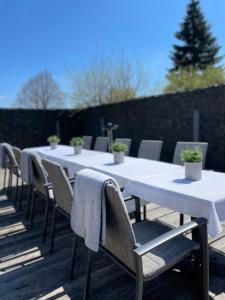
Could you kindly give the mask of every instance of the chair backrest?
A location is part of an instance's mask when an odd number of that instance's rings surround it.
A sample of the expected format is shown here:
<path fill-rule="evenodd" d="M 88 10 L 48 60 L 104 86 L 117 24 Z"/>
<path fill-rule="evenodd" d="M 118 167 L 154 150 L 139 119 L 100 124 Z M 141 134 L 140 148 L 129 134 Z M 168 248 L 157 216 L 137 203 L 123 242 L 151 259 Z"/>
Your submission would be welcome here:
<path fill-rule="evenodd" d="M 45 184 L 49 183 L 48 182 L 48 176 L 46 171 L 43 166 L 41 158 L 39 154 L 35 152 L 34 151 L 31 155 L 32 168 L 33 178 L 33 183 L 36 189 L 41 193 L 46 196 L 46 191 Z"/>
<path fill-rule="evenodd" d="M 13 147 L 12 150 L 13 148 L 13 152 L 16 159 L 18 165 L 20 166 L 21 160 L 21 153 L 22 153 L 21 149 L 20 149 L 17 147 Z"/>
<path fill-rule="evenodd" d="M 85 143 L 83 147 L 83 148 L 88 150 L 92 148 L 91 147 L 93 137 L 91 136 L 83 136 L 84 143 Z"/>
<path fill-rule="evenodd" d="M 201 149 L 203 155 L 203 159 L 202 164 L 203 162 L 203 168 L 205 167 L 206 157 L 207 155 L 208 143 L 198 142 L 177 142 L 174 153 L 173 159 L 173 163 L 179 165 L 183 165 L 183 162 L 182 162 L 180 157 L 181 153 L 184 149 L 192 149 L 197 147 Z"/>
<path fill-rule="evenodd" d="M 139 147 L 138 156 L 139 158 L 143 158 L 153 160 L 159 161 L 161 153 L 163 142 L 159 140 L 142 140 Z"/>
<path fill-rule="evenodd" d="M 59 207 L 68 214 L 70 215 L 71 214 L 71 210 L 73 197 L 73 193 L 72 188 L 64 170 L 61 165 L 51 161 L 43 159 L 42 161 L 45 168 L 48 174 L 51 183 L 53 188 L 54 198 Z"/>
<path fill-rule="evenodd" d="M 106 242 L 104 247 L 131 270 L 135 272 L 136 268 L 134 255 L 133 251 L 136 242 L 134 234 L 128 213 L 124 203 L 124 200 L 121 193 L 118 184 L 116 187 L 114 183 L 107 183 L 106 186 Z"/>
<path fill-rule="evenodd" d="M 109 141 L 108 137 L 97 137 L 95 143 L 94 150 L 103 152 L 107 152 L 108 151 L 108 147 Z"/>
<path fill-rule="evenodd" d="M 125 154 L 129 155 L 131 144 L 132 140 L 131 139 L 123 138 L 117 138 L 116 137 L 115 142 L 119 142 L 127 145 L 128 149 L 127 153 Z"/>

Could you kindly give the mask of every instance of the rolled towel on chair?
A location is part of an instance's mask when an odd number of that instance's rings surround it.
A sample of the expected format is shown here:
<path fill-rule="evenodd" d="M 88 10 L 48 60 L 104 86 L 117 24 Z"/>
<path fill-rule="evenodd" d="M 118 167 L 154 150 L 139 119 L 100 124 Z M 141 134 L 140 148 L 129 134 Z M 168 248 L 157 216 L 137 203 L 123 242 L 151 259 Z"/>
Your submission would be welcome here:
<path fill-rule="evenodd" d="M 106 183 L 110 181 L 115 182 L 111 177 L 102 173 L 89 169 L 84 169 L 76 173 L 76 178 L 74 188 L 74 199 L 72 204 L 71 219 L 71 226 L 74 232 L 79 236 L 84 238 L 86 246 L 93 251 L 97 252 L 99 249 L 99 243 L 105 244 L 106 220 L 106 209 L 105 205 L 106 200 L 105 193 L 105 187 Z"/>

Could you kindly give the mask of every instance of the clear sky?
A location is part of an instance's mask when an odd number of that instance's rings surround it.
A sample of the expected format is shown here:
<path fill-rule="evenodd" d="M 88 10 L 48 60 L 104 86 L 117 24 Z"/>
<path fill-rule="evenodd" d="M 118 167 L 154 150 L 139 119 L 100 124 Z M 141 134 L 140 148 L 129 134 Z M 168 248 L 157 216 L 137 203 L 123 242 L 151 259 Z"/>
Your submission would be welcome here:
<path fill-rule="evenodd" d="M 65 68 L 73 64 L 77 68 L 82 69 L 86 62 L 91 60 L 97 56 L 107 56 L 114 55 L 119 49 L 131 59 L 139 60 L 150 68 L 155 80 L 162 80 L 171 63 L 168 55 L 175 40 L 174 34 L 179 28 L 179 24 L 184 16 L 188 0 L 0 0 L 0 107 L 11 107 L 21 85 L 31 76 L 44 69 L 51 71 L 60 84 L 64 87 Z M 222 46 L 221 53 L 225 55 L 225 0 L 200 0 L 203 10 L 207 19 L 212 26 L 213 34 L 218 38 L 218 42 Z"/>

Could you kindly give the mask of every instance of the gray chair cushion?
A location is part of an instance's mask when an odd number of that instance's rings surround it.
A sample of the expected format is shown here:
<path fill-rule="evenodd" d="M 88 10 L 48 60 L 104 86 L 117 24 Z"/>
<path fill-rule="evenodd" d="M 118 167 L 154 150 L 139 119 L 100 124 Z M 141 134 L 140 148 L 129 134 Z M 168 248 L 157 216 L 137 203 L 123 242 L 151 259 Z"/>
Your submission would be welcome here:
<path fill-rule="evenodd" d="M 153 160 L 157 160 L 156 161 L 160 160 L 160 156 L 163 142 L 158 140 L 142 140 L 140 145 L 138 153 L 138 157 L 141 158 Z"/>
<path fill-rule="evenodd" d="M 85 143 L 83 147 L 85 149 L 90 150 L 91 149 L 92 139 L 93 139 L 92 136 L 83 136 L 84 143 Z"/>
<path fill-rule="evenodd" d="M 199 248 L 199 245 L 193 241 L 183 236 L 180 236 L 154 249 L 147 254 L 142 257 L 143 265 L 143 275 L 145 279 L 149 279 L 158 275 L 168 269 L 172 266 L 180 261 L 185 257 L 189 255 L 192 251 Z M 158 221 L 151 221 L 147 220 L 142 222 L 134 224 L 133 227 L 134 232 L 137 243 L 144 244 L 148 242 L 173 229 L 173 228 L 163 224 Z"/>
<path fill-rule="evenodd" d="M 108 151 L 108 147 L 109 141 L 108 137 L 97 137 L 95 143 L 94 150 L 102 152 L 106 152 Z"/>
<path fill-rule="evenodd" d="M 58 206 L 69 215 L 70 215 L 72 206 L 73 195 L 73 191 L 69 181 L 61 165 L 51 161 L 42 159 L 44 160 L 42 160 L 44 166 L 47 171 L 50 181 L 53 187 L 54 198 Z"/>

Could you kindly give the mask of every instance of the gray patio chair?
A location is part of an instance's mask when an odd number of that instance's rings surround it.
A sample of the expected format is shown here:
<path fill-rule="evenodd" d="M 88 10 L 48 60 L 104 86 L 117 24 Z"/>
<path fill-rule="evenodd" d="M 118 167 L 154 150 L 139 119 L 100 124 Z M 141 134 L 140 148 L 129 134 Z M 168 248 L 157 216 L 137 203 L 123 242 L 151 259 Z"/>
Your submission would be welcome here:
<path fill-rule="evenodd" d="M 74 179 L 69 181 L 63 168 L 58 164 L 54 162 L 47 160 L 43 159 L 42 161 L 44 166 L 47 171 L 50 180 L 52 184 L 53 191 L 54 197 L 54 203 L 52 223 L 51 236 L 50 249 L 50 253 L 52 253 L 54 249 L 54 241 L 56 221 L 56 212 L 63 214 L 70 222 L 70 218 L 73 198 L 73 187 Z M 75 261 L 76 244 L 74 241 L 73 248 L 73 252 L 74 254 L 72 260 Z M 70 274 L 70 279 L 72 279 L 73 274 L 73 270 L 71 267 Z M 75 263 L 73 262 L 70 264 L 72 265 Z"/>
<path fill-rule="evenodd" d="M 84 143 L 85 143 L 83 147 L 84 149 L 89 150 L 91 149 L 92 141 L 93 137 L 91 136 L 83 136 Z"/>
<path fill-rule="evenodd" d="M 43 226 L 42 241 L 45 242 L 46 236 L 47 227 L 49 211 L 49 202 L 54 200 L 53 199 L 53 195 L 51 183 L 48 180 L 48 176 L 46 171 L 42 163 L 41 158 L 38 153 L 33 152 L 31 155 L 32 168 L 33 174 L 33 186 L 31 202 L 31 210 L 30 208 L 30 204 L 28 202 L 28 210 L 30 209 L 30 227 L 32 228 L 33 226 L 35 204 L 37 196 L 45 201 L 44 226 L 43 224 Z"/>
<path fill-rule="evenodd" d="M 197 147 L 201 149 L 203 154 L 203 168 L 205 168 L 206 157 L 207 155 L 208 143 L 200 142 L 177 142 L 174 153 L 173 160 L 173 164 L 182 165 L 183 165 L 183 161 L 182 163 L 180 156 L 181 152 L 185 149 L 195 148 Z"/>
<path fill-rule="evenodd" d="M 194 148 L 199 147 L 202 151 L 203 155 L 203 159 L 202 164 L 204 169 L 205 167 L 206 157 L 207 155 L 208 143 L 198 142 L 177 142 L 174 153 L 173 160 L 173 164 L 182 165 L 183 165 L 183 161 L 182 163 L 180 156 L 182 151 L 186 149 Z M 180 224 L 181 226 L 184 222 L 184 215 L 182 214 L 180 214 Z"/>
<path fill-rule="evenodd" d="M 7 172 L 8 174 L 8 179 L 10 175 L 10 174 L 8 166 L 8 159 L 6 155 L 6 147 L 4 146 L 8 145 L 10 147 L 12 146 L 6 143 L 1 143 L 2 151 L 3 166 L 2 167 L 4 170 L 3 188 L 4 191 L 6 188 L 8 192 L 8 188 L 9 188 L 7 184 Z"/>
<path fill-rule="evenodd" d="M 97 137 L 95 142 L 94 149 L 94 150 L 102 152 L 107 152 L 108 150 L 109 141 L 108 137 Z"/>
<path fill-rule="evenodd" d="M 132 141 L 131 139 L 123 138 L 117 138 L 116 137 L 115 142 L 119 142 L 127 145 L 128 149 L 128 150 L 126 154 L 129 155 L 131 145 Z"/>
<path fill-rule="evenodd" d="M 186 258 L 190 258 L 190 263 L 194 263 L 194 267 L 198 280 L 198 295 L 197 299 L 202 300 L 208 299 L 208 253 L 207 230 L 207 223 L 205 219 L 197 219 L 177 228 L 172 228 L 158 221 L 145 221 L 132 225 L 128 216 L 121 193 L 118 186 L 111 183 L 106 184 L 106 194 L 107 198 L 106 207 L 106 246 L 100 245 L 101 250 L 115 262 L 117 263 L 136 280 L 136 288 L 135 299 L 138 300 L 142 299 L 143 289 L 143 283 L 153 279 L 167 270 L 172 268 Z M 91 261 L 92 253 L 89 249 L 88 256 L 88 262 L 86 280 L 83 299 L 89 299 L 89 292 L 91 269 Z M 184 236 L 189 230 L 194 230 L 194 236 L 198 237 L 195 242 Z"/>
<path fill-rule="evenodd" d="M 20 210 L 22 206 L 22 202 L 23 190 L 24 184 L 22 179 L 21 176 L 21 171 L 20 167 L 21 161 L 21 153 L 22 153 L 21 149 L 18 149 L 20 148 L 13 146 L 15 147 L 12 147 L 13 152 L 17 163 L 18 172 L 20 176 L 19 177 L 19 178 L 21 182 L 20 196 L 19 203 L 19 208 Z M 18 185 L 18 179 L 17 181 L 17 187 Z M 16 202 L 16 197 L 15 200 Z"/>
<path fill-rule="evenodd" d="M 14 199 L 14 204 L 16 204 L 19 181 L 19 177 L 20 179 L 21 177 L 20 169 L 13 151 L 13 147 L 11 145 L 7 144 L 5 144 L 5 152 L 7 164 L 7 167 L 9 171 L 8 184 L 8 192 L 10 197 L 11 195 L 13 179 L 13 176 L 16 176 L 16 183 Z"/>
<path fill-rule="evenodd" d="M 157 140 L 142 140 L 139 147 L 138 153 L 138 157 L 141 158 L 153 160 L 159 161 L 160 159 L 161 152 L 163 143 L 163 141 Z"/>

